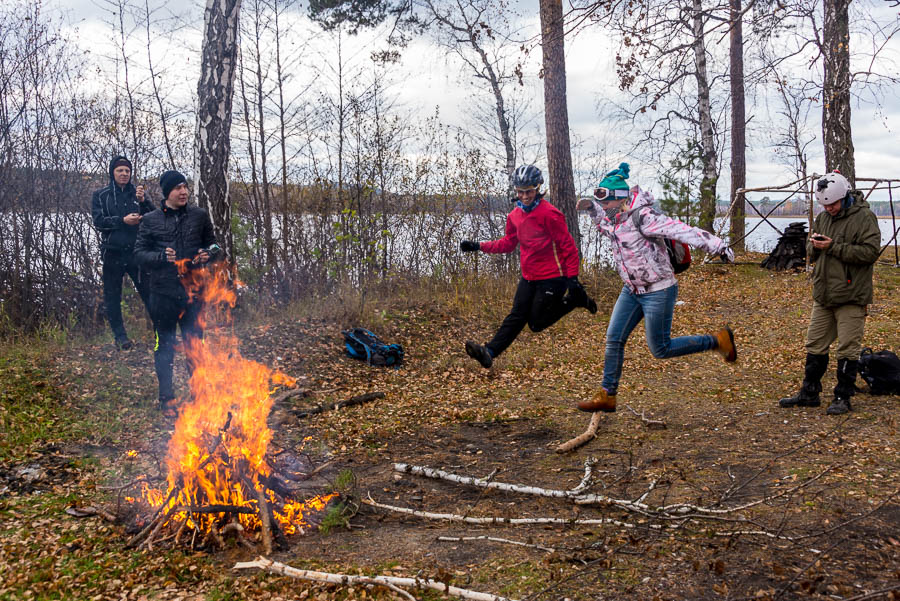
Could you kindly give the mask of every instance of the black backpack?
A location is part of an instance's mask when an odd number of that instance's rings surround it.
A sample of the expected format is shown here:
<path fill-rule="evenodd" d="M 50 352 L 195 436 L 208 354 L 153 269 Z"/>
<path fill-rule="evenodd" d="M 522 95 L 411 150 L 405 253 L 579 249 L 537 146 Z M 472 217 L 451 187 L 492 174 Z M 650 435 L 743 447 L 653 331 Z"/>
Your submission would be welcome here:
<path fill-rule="evenodd" d="M 900 394 L 900 358 L 894 353 L 888 350 L 873 352 L 871 348 L 863 348 L 858 363 L 858 375 L 869 385 L 870 393 L 875 395 L 894 394 Z"/>
<path fill-rule="evenodd" d="M 346 352 L 350 357 L 366 361 L 369 365 L 380 366 L 390 366 L 398 364 L 403 361 L 404 353 L 402 346 L 398 344 L 387 344 L 370 331 L 363 328 L 352 328 L 342 332 L 344 339 Z"/>
<path fill-rule="evenodd" d="M 668 238 L 662 238 L 660 239 L 667 252 L 674 274 L 679 274 L 688 269 L 691 265 L 692 259 L 689 245 L 674 239 Z M 632 221 L 643 237 L 643 234 L 640 225 L 640 211 L 637 210 L 632 213 Z"/>

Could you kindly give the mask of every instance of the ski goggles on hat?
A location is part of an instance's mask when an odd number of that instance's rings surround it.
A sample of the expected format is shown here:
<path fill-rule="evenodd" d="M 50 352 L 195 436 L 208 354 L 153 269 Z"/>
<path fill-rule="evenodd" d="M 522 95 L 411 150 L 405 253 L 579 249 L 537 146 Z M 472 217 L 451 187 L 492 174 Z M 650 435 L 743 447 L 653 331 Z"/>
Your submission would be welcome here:
<path fill-rule="evenodd" d="M 613 190 L 603 187 L 597 187 L 593 193 L 593 198 L 600 202 L 610 202 L 622 198 L 628 198 L 629 192 L 628 190 Z"/>

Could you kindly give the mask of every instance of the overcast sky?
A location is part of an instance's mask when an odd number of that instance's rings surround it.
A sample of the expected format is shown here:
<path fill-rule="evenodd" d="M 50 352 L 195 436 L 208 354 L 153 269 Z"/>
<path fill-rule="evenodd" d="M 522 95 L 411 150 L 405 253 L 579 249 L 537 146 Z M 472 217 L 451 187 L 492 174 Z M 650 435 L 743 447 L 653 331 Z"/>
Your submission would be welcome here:
<path fill-rule="evenodd" d="M 656 168 L 619 154 L 632 147 L 637 135 L 599 115 L 597 106 L 603 99 L 616 99 L 615 40 L 602 27 L 594 26 L 566 39 L 566 61 L 570 126 L 576 155 L 582 156 L 597 147 L 605 148 L 612 169 L 621 157 L 632 163 L 632 182 L 656 182 Z M 472 83 L 462 67 L 442 49 L 423 39 L 415 39 L 403 53 L 402 64 L 392 72 L 392 91 L 401 100 L 406 111 L 423 119 L 439 108 L 442 122 L 465 127 L 467 111 L 471 109 Z M 897 149 L 897 130 L 900 125 L 900 91 L 896 87 L 882 90 L 878 106 L 866 89 L 859 88 L 851 110 L 858 177 L 900 177 L 900 153 Z M 178 93 L 188 97 L 195 91 L 203 5 L 199 2 L 181 3 L 150 0 L 161 29 L 171 29 L 172 23 L 164 21 L 167 14 L 176 13 L 176 20 L 184 26 L 173 38 L 157 38 L 152 31 L 154 62 L 168 68 L 169 78 L 176 69 Z M 102 0 L 47 0 L 64 14 L 76 43 L 90 51 L 95 61 L 108 66 L 112 63 L 101 58 L 114 53 L 113 6 Z M 749 99 L 747 113 L 753 133 L 748 142 L 748 188 L 792 180 L 789 170 L 774 157 L 769 136 L 761 134 L 773 123 L 777 106 L 758 96 L 752 105 Z M 295 32 L 302 30 L 305 55 L 333 52 L 333 43 L 304 17 L 305 5 L 292 21 Z M 535 125 L 542 127 L 542 84 L 538 77 L 540 51 L 536 48 L 525 61 L 526 93 L 534 98 Z M 809 147 L 810 170 L 821 173 L 824 169 L 819 121 L 821 110 L 817 104 L 810 113 L 809 129 L 817 138 Z M 538 34 L 537 0 L 521 0 L 515 9 L 527 17 L 516 22 L 522 40 Z M 373 50 L 382 47 L 382 31 L 363 33 L 345 43 L 345 50 L 359 55 L 362 60 Z M 898 18 L 898 9 L 883 1 L 865 0 L 853 4 L 875 12 L 883 26 L 892 26 Z M 728 160 L 725 156 L 718 190 L 720 197 L 727 197 L 729 184 Z M 886 55 L 900 58 L 900 40 L 894 40 L 887 46 Z M 130 51 L 136 54 L 135 62 L 145 61 L 146 51 L 136 42 Z M 895 76 L 900 75 L 897 62 L 881 67 Z M 307 69 L 316 62 L 314 58 L 306 61 Z M 794 68 L 800 70 L 809 68 L 799 63 Z M 582 189 L 591 182 L 581 181 Z"/>

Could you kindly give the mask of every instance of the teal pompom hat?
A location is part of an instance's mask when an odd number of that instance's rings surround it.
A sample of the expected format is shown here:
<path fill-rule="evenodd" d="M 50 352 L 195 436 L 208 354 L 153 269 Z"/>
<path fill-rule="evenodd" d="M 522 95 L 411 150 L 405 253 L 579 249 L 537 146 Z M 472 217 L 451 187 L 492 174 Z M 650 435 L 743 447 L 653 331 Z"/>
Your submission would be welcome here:
<path fill-rule="evenodd" d="M 630 167 L 628 163 L 622 162 L 617 169 L 615 169 L 607 173 L 602 181 L 597 186 L 597 188 L 605 188 L 608 190 L 629 190 L 629 185 L 625 180 L 629 177 Z"/>

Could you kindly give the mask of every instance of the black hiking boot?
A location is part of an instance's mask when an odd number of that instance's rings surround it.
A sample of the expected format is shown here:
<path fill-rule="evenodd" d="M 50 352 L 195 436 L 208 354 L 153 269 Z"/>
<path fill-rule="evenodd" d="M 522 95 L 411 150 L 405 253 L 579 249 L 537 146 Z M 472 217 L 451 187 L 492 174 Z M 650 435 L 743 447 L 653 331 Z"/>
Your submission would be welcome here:
<path fill-rule="evenodd" d="M 850 412 L 852 409 L 849 398 L 842 398 L 836 396 L 826 410 L 826 414 L 831 415 L 841 415 Z"/>
<path fill-rule="evenodd" d="M 491 368 L 493 361 L 493 359 L 489 351 L 485 345 L 478 344 L 473 341 L 466 341 L 465 346 L 466 353 L 472 358 L 476 360 L 485 368 Z"/>
<path fill-rule="evenodd" d="M 118 349 L 126 351 L 133 349 L 133 343 L 125 334 L 116 336 L 115 340 L 115 344 Z"/>
<path fill-rule="evenodd" d="M 804 377 L 800 390 L 797 394 L 779 400 L 779 406 L 783 408 L 802 407 L 817 407 L 821 404 L 819 396 L 822 389 L 821 383 L 821 379 L 826 370 L 828 361 L 828 355 L 819 355 L 807 353 Z"/>
<path fill-rule="evenodd" d="M 577 282 L 575 286 L 568 291 L 567 298 L 573 306 L 586 308 L 591 314 L 596 314 L 598 308 L 596 302 L 588 295 L 586 290 L 581 282 Z"/>
<path fill-rule="evenodd" d="M 834 389 L 834 399 L 825 412 L 829 415 L 841 415 L 851 411 L 850 397 L 855 393 L 855 384 L 857 373 L 858 361 L 850 359 L 839 359 L 837 369 L 837 383 Z"/>

